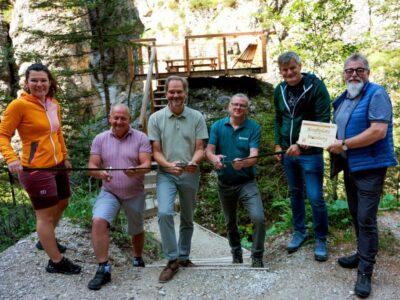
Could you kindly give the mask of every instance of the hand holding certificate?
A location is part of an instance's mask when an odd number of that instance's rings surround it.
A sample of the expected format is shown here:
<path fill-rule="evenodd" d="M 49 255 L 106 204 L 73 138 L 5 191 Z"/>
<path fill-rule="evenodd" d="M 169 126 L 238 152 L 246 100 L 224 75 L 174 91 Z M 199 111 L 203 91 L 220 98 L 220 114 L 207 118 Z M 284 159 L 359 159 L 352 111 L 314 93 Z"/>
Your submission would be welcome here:
<path fill-rule="evenodd" d="M 302 126 L 301 126 L 299 139 L 297 142 L 298 144 L 322 148 L 326 148 L 330 145 L 335 142 L 336 136 L 337 128 L 336 124 L 311 121 L 302 120 Z"/>

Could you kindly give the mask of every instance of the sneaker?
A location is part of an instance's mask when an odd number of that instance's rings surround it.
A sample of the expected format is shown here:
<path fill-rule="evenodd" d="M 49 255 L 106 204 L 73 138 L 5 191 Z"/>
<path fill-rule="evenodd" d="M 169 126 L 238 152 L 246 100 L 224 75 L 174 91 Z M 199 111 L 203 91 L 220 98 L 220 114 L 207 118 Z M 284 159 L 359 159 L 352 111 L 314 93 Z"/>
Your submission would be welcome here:
<path fill-rule="evenodd" d="M 189 259 L 185 260 L 179 260 L 178 262 L 180 267 L 196 267 L 196 265 Z"/>
<path fill-rule="evenodd" d="M 369 296 L 371 291 L 371 275 L 364 274 L 360 272 L 358 272 L 357 279 L 354 290 L 356 295 L 357 295 L 362 298 L 365 298 Z"/>
<path fill-rule="evenodd" d="M 354 255 L 340 257 L 338 260 L 338 263 L 341 267 L 346 268 L 351 268 L 349 269 L 357 268 L 359 263 L 359 258 L 357 252 L 356 254 L 352 254 Z"/>
<path fill-rule="evenodd" d="M 239 264 L 243 263 L 243 257 L 241 249 L 240 251 L 237 251 L 232 254 L 233 259 L 232 263 L 235 264 Z"/>
<path fill-rule="evenodd" d="M 142 258 L 143 257 L 134 257 L 132 261 L 133 268 L 134 267 L 145 267 L 145 263 Z"/>
<path fill-rule="evenodd" d="M 67 247 L 58 243 L 58 242 L 56 239 L 58 249 L 60 253 L 65 253 L 65 252 L 67 249 Z M 40 241 L 40 240 L 35 244 L 37 245 L 35 245 L 38 250 L 44 250 L 44 249 Z"/>
<path fill-rule="evenodd" d="M 93 279 L 92 278 L 88 284 L 88 288 L 92 290 L 98 290 L 102 287 L 101 286 L 111 281 L 111 266 L 109 265 L 100 265 Z"/>
<path fill-rule="evenodd" d="M 307 235 L 305 232 L 304 234 L 297 231 L 295 231 L 290 242 L 287 247 L 287 251 L 290 253 L 296 252 L 302 245 L 306 240 L 307 239 Z"/>
<path fill-rule="evenodd" d="M 323 262 L 328 260 L 327 243 L 328 242 L 318 239 L 316 239 L 315 242 L 314 257 L 316 261 L 318 261 Z"/>
<path fill-rule="evenodd" d="M 79 274 L 81 270 L 81 267 L 73 263 L 68 259 L 64 257 L 63 257 L 61 261 L 59 263 L 55 263 L 52 261 L 50 259 L 46 268 L 46 271 L 50 273 L 60 273 L 68 275 L 77 274 Z"/>
<path fill-rule="evenodd" d="M 169 261 L 166 267 L 164 268 L 159 277 L 159 281 L 160 283 L 164 283 L 169 281 L 173 278 L 175 274 L 178 270 L 179 268 L 179 264 L 177 260 L 176 259 L 172 261 Z"/>
<path fill-rule="evenodd" d="M 262 257 L 252 257 L 252 268 L 264 268 L 264 265 Z"/>

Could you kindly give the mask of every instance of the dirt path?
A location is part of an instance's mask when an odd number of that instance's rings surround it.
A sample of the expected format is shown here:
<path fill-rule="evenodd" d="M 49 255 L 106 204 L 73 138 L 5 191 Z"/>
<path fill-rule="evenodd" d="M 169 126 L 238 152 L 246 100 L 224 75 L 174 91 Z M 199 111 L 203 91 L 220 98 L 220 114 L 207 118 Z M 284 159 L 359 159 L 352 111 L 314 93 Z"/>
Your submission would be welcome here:
<path fill-rule="evenodd" d="M 313 260 L 313 244 L 305 245 L 296 253 L 288 255 L 284 249 L 289 237 L 285 234 L 266 243 L 267 251 L 265 257 L 266 269 L 259 270 L 249 268 L 249 257 L 242 266 L 233 266 L 229 264 L 230 258 L 218 250 L 215 256 L 198 260 L 202 266 L 196 269 L 181 269 L 170 283 L 162 284 L 158 283 L 158 276 L 164 262 L 155 262 L 143 269 L 133 270 L 126 255 L 113 244 L 111 251 L 113 274 L 112 282 L 96 292 L 88 290 L 86 286 L 96 270 L 96 264 L 90 244 L 90 236 L 88 231 L 75 226 L 64 220 L 58 230 L 58 238 L 69 247 L 66 256 L 80 263 L 84 267 L 81 275 L 69 276 L 46 273 L 44 268 L 47 260 L 45 254 L 34 247 L 36 235 L 32 234 L 0 254 L 0 299 L 148 299 L 358 299 L 353 293 L 356 270 L 343 270 L 335 263 L 339 256 L 350 253 L 354 246 L 351 242 L 338 245 L 330 244 L 330 259 L 322 264 Z M 380 217 L 380 224 L 383 242 L 388 243 L 378 256 L 376 268 L 373 278 L 373 293 L 369 299 L 400 299 L 400 259 L 399 255 L 400 225 L 400 212 L 391 212 Z M 212 250 L 204 239 L 193 241 L 193 248 Z"/>

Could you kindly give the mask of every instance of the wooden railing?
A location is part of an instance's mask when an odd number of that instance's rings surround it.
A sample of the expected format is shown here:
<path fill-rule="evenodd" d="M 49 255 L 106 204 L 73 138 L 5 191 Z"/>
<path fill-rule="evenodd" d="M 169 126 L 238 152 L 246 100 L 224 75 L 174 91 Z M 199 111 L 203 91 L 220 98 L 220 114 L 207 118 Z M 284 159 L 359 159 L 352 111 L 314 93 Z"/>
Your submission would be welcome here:
<path fill-rule="evenodd" d="M 240 69 L 257 69 L 259 73 L 267 73 L 267 67 L 266 56 L 267 34 L 264 32 L 244 32 L 240 33 L 228 33 L 185 36 L 185 43 L 165 44 L 157 44 L 155 39 L 145 39 L 131 40 L 133 47 L 128 49 L 129 67 L 129 73 L 132 78 L 138 76 L 144 76 L 149 72 L 150 54 L 151 47 L 155 47 L 156 51 L 153 74 L 157 78 L 161 75 L 166 76 L 170 74 L 177 74 L 188 77 L 197 72 L 204 72 L 216 75 L 229 75 L 231 70 L 235 70 L 235 74 L 240 74 Z M 244 65 L 240 64 L 234 65 L 241 52 L 250 44 L 257 44 L 256 51 L 251 65 Z M 242 51 L 238 51 L 241 47 Z"/>

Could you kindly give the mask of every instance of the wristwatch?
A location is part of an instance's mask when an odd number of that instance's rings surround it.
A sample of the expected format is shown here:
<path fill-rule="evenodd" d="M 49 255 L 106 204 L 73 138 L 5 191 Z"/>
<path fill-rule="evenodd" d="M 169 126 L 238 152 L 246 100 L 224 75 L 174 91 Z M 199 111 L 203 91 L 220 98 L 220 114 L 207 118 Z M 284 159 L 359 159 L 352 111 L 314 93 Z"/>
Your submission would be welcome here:
<path fill-rule="evenodd" d="M 346 144 L 344 139 L 342 142 L 342 149 L 343 151 L 347 151 L 348 150 L 348 146 Z"/>

